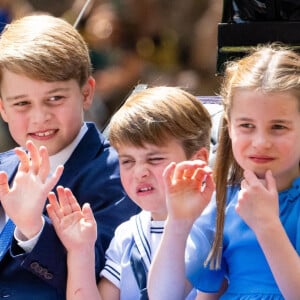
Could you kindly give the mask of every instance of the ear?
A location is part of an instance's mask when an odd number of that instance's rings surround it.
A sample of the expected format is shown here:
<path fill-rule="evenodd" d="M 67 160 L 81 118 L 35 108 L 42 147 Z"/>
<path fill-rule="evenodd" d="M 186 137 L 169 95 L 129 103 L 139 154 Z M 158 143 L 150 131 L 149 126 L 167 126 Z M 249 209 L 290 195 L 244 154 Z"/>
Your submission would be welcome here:
<path fill-rule="evenodd" d="M 4 122 L 8 122 L 7 120 L 7 116 L 4 108 L 3 101 L 0 97 L 0 113 L 2 118 Z"/>
<path fill-rule="evenodd" d="M 191 160 L 201 160 L 206 162 L 207 164 L 208 162 L 209 156 L 209 152 L 207 148 L 203 147 L 201 148 L 194 154 L 193 155 L 191 158 Z"/>
<path fill-rule="evenodd" d="M 94 96 L 95 86 L 95 80 L 91 75 L 83 86 L 81 90 L 82 90 L 83 100 L 83 106 L 84 110 L 88 110 L 92 104 Z"/>

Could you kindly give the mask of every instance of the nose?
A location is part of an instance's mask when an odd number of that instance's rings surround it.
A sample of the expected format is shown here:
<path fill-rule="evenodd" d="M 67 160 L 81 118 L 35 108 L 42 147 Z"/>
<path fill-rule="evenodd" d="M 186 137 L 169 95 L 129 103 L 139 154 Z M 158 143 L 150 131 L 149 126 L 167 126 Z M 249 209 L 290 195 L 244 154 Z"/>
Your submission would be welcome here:
<path fill-rule="evenodd" d="M 255 148 L 262 149 L 270 148 L 272 144 L 271 141 L 270 136 L 267 131 L 261 130 L 260 130 L 256 132 L 256 133 L 253 137 L 252 143 Z"/>
<path fill-rule="evenodd" d="M 51 115 L 48 109 L 45 107 L 38 106 L 33 109 L 32 108 L 31 115 L 31 121 L 34 123 L 38 124 L 42 124 L 48 121 L 51 117 Z"/>
<path fill-rule="evenodd" d="M 149 176 L 150 172 L 149 168 L 147 164 L 140 164 L 136 166 L 135 173 L 136 178 L 140 179 L 147 178 Z"/>

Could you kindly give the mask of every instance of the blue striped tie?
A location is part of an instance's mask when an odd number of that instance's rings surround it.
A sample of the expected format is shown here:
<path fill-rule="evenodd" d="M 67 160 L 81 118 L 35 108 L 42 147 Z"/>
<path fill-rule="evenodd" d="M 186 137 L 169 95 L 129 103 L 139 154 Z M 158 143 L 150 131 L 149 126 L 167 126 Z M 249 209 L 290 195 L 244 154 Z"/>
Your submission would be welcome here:
<path fill-rule="evenodd" d="M 13 222 L 9 219 L 0 234 L 0 261 L 1 261 L 7 250 L 9 246 L 12 239 L 15 226 Z"/>

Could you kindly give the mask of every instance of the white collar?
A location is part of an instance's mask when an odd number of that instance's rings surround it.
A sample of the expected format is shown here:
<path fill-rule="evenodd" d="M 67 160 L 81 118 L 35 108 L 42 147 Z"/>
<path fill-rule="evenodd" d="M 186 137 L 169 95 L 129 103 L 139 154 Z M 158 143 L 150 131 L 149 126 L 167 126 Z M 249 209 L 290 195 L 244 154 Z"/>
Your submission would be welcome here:
<path fill-rule="evenodd" d="M 88 130 L 86 123 L 83 123 L 83 124 L 78 134 L 74 140 L 66 147 L 56 154 L 49 157 L 50 162 L 51 174 L 53 173 L 58 165 L 64 165 L 65 163 L 69 158 L 83 137 Z"/>

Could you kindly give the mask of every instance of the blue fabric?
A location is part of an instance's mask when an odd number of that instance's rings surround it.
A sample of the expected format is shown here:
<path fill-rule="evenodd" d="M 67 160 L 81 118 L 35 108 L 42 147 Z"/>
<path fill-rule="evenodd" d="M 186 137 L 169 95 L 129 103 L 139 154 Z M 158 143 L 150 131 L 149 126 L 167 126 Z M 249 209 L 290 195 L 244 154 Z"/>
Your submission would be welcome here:
<path fill-rule="evenodd" d="M 1 233 L 0 234 L 0 261 L 5 254 L 10 244 L 12 239 L 15 226 L 13 222 L 9 219 L 6 223 Z"/>
<path fill-rule="evenodd" d="M 147 271 L 143 262 L 142 257 L 138 250 L 137 245 L 134 243 L 132 247 L 131 252 L 130 260 L 132 269 L 137 283 L 140 291 L 140 295 L 139 299 L 142 300 L 148 300 L 147 283 L 147 279 L 148 269 Z"/>
<path fill-rule="evenodd" d="M 229 286 L 226 292 L 221 298 L 222 300 L 227 299 L 283 299 L 274 279 L 264 255 L 253 232 L 235 211 L 239 187 L 235 186 L 227 191 L 232 193 L 226 207 L 226 212 L 224 234 L 222 265 L 220 270 L 213 271 L 203 267 L 203 263 L 209 251 L 209 246 L 203 247 L 209 242 L 206 237 L 206 231 L 213 232 L 215 227 L 215 201 L 210 205 L 203 216 L 198 219 L 195 223 L 188 241 L 187 252 L 187 275 L 189 279 L 196 288 L 205 292 L 217 292 L 224 278 L 228 278 L 229 282 Z M 300 256 L 300 224 L 299 220 L 300 212 L 300 178 L 295 179 L 291 188 L 279 193 L 280 219 L 292 244 Z"/>
<path fill-rule="evenodd" d="M 10 23 L 12 19 L 12 16 L 8 9 L 2 8 L 0 8 L 0 33 L 2 32 L 6 25 Z"/>
<path fill-rule="evenodd" d="M 119 175 L 119 166 L 117 153 L 109 144 L 92 123 L 87 123 L 88 130 L 64 166 L 64 172 L 58 184 L 71 189 L 81 205 L 88 201 L 93 209 L 98 226 L 98 238 L 96 244 L 96 274 L 98 275 L 104 266 L 105 259 L 104 252 L 107 248 L 117 226 L 131 216 L 141 211 L 125 194 L 122 188 Z M 56 235 L 53 227 L 45 213 L 46 223 L 38 242 L 32 251 L 26 255 L 18 246 L 14 239 L 9 250 L 0 262 L 0 294 L 15 300 L 39 299 L 48 300 L 65 299 L 66 279 L 67 270 L 66 263 L 66 251 Z M 13 151 L 0 154 L 0 170 L 6 170 L 11 181 L 17 169 L 18 160 Z"/>

